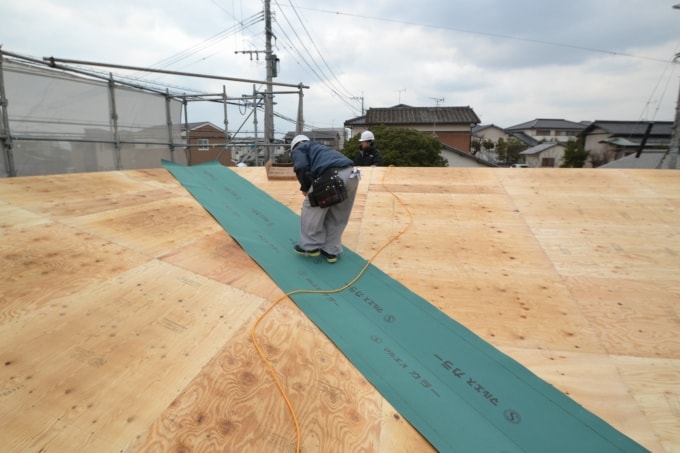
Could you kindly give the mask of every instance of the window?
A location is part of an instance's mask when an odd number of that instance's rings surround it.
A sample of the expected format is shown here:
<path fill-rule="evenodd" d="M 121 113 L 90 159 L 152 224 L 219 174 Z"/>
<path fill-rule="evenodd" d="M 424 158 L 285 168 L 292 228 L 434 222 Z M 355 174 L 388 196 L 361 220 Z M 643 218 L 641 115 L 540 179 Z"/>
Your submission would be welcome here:
<path fill-rule="evenodd" d="M 536 136 L 549 136 L 551 135 L 551 131 L 550 130 L 542 129 L 537 129 L 536 132 Z"/>
<path fill-rule="evenodd" d="M 541 161 L 541 166 L 544 167 L 554 167 L 555 165 L 555 158 L 542 158 Z"/>
<path fill-rule="evenodd" d="M 209 139 L 197 139 L 198 145 L 198 150 L 200 151 L 204 151 L 209 150 Z"/>

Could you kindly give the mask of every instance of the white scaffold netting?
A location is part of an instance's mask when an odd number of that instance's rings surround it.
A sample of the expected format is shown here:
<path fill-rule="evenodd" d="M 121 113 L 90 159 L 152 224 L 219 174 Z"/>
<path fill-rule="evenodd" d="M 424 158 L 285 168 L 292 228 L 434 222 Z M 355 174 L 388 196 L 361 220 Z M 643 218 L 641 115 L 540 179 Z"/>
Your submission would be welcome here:
<path fill-rule="evenodd" d="M 185 164 L 186 158 L 180 127 L 183 104 L 180 100 L 157 93 L 44 67 L 5 60 L 0 67 L 4 82 L 5 114 L 8 121 L 0 125 L 0 136 L 11 137 L 11 146 L 4 149 L 4 157 L 0 162 L 0 177 L 10 176 L 10 165 L 17 176 L 161 167 L 161 158 Z"/>

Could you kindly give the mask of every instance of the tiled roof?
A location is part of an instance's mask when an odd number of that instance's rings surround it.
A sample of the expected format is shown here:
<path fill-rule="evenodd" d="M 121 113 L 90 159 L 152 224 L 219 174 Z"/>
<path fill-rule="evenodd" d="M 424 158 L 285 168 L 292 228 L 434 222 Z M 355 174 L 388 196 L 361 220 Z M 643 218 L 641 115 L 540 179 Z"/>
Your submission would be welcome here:
<path fill-rule="evenodd" d="M 528 146 L 531 147 L 536 145 L 540 143 L 540 142 L 527 134 L 523 132 L 511 132 L 509 135 L 514 138 L 522 142 Z"/>
<path fill-rule="evenodd" d="M 521 155 L 530 155 L 539 154 L 551 148 L 556 147 L 560 147 L 564 148 L 563 144 L 555 142 L 546 142 L 532 147 L 524 151 L 520 152 Z"/>
<path fill-rule="evenodd" d="M 640 154 L 639 158 L 634 154 L 629 155 L 620 159 L 610 162 L 599 167 L 601 169 L 623 168 L 634 169 L 646 169 L 669 168 L 663 166 L 664 161 L 668 161 L 665 150 L 645 150 Z"/>
<path fill-rule="evenodd" d="M 442 149 L 453 153 L 463 158 L 471 160 L 476 162 L 484 166 L 491 167 L 497 167 L 497 165 L 493 163 L 483 159 L 481 159 L 471 154 L 446 144 L 442 144 Z"/>
<path fill-rule="evenodd" d="M 484 125 L 478 125 L 474 126 L 471 130 L 473 134 L 489 129 L 493 129 L 494 128 L 499 130 L 505 132 L 502 128 L 493 124 L 488 124 Z"/>
<path fill-rule="evenodd" d="M 649 122 L 641 121 L 595 121 L 588 126 L 584 131 L 585 134 L 596 129 L 601 129 L 613 136 L 621 136 L 625 137 L 636 136 L 641 136 L 645 134 Z M 663 136 L 670 137 L 673 123 L 669 121 L 654 122 L 650 135 Z"/>
<path fill-rule="evenodd" d="M 401 106 L 389 108 L 370 108 L 366 114 L 366 124 L 371 125 L 378 125 L 382 124 L 389 125 L 424 124 L 478 124 L 480 120 L 471 107 L 414 107 L 399 105 Z"/>
<path fill-rule="evenodd" d="M 586 126 L 582 123 L 578 123 L 562 119 L 539 119 L 541 118 L 530 121 L 506 128 L 507 131 L 513 131 L 533 129 L 565 130 L 583 130 Z"/>
<path fill-rule="evenodd" d="M 221 128 L 208 121 L 205 121 L 201 122 L 191 122 L 187 124 L 182 123 L 181 126 L 181 130 L 184 131 L 189 130 L 189 131 L 197 129 L 203 126 L 208 125 L 215 129 L 220 131 L 224 131 L 225 130 Z"/>
<path fill-rule="evenodd" d="M 365 126 L 366 124 L 366 116 L 360 116 L 345 121 L 343 125 L 347 127 L 356 126 Z"/>

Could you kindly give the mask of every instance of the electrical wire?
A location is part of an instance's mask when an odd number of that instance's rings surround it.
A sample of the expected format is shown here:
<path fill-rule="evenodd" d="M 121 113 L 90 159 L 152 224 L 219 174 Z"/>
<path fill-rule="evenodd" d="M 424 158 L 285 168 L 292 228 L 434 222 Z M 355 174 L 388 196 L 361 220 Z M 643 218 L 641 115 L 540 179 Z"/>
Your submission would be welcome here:
<path fill-rule="evenodd" d="M 306 66 L 318 80 L 324 84 L 324 85 L 353 111 L 357 111 L 357 107 L 346 100 L 351 99 L 343 96 L 338 93 L 337 89 L 333 86 L 325 75 L 320 75 L 308 62 L 308 58 L 306 58 L 294 44 L 284 29 L 279 29 L 283 35 L 290 43 L 290 47 L 294 53 L 298 55 L 299 59 L 298 64 Z"/>
<path fill-rule="evenodd" d="M 416 22 L 379 17 L 355 14 L 337 11 L 326 10 L 308 7 L 303 9 L 311 10 L 323 13 L 377 21 L 388 22 L 405 25 L 412 25 L 427 28 L 437 29 L 504 39 L 565 48 L 625 57 L 661 62 L 666 62 L 669 60 L 633 54 L 628 53 L 571 44 L 544 40 L 534 39 L 476 30 L 471 30 L 448 26 L 431 24 L 425 24 Z"/>
<path fill-rule="evenodd" d="M 300 453 L 301 445 L 301 433 L 300 424 L 294 408 L 278 376 L 274 367 L 259 344 L 256 337 L 256 330 L 259 324 L 271 311 L 276 305 L 285 299 L 297 294 L 331 294 L 341 292 L 350 287 L 360 279 L 376 257 L 386 248 L 404 234 L 411 226 L 413 222 L 413 214 L 403 200 L 385 185 L 385 179 L 390 167 L 386 167 L 381 180 L 382 187 L 391 194 L 401 205 L 405 209 L 409 216 L 409 223 L 377 250 L 374 254 L 364 265 L 354 278 L 340 288 L 324 290 L 314 289 L 300 289 L 289 292 L 285 294 L 273 302 L 257 319 L 253 325 L 250 332 L 251 340 L 261 358 L 266 365 L 281 395 L 284 400 L 293 420 L 296 431 L 296 453 Z"/>
<path fill-rule="evenodd" d="M 216 45 L 222 41 L 264 20 L 263 12 L 260 12 L 240 22 L 192 46 L 151 65 L 150 68 L 155 69 L 163 69 L 168 68 L 209 48 Z M 129 77 L 137 77 L 140 79 L 149 73 L 142 74 L 133 74 Z"/>
<path fill-rule="evenodd" d="M 298 10 L 293 4 L 292 0 L 289 0 L 289 3 L 298 20 L 314 48 L 319 57 L 329 71 L 333 78 L 337 83 L 345 92 L 345 96 L 351 98 L 354 96 L 348 89 L 344 87 L 330 66 L 325 58 L 323 53 L 319 49 L 315 42 L 306 25 Z M 275 2 L 278 7 L 278 2 L 279 1 L 275 0 Z M 280 11 L 283 13 L 283 10 Z"/>
<path fill-rule="evenodd" d="M 296 53 L 300 59 L 299 64 L 304 64 L 312 73 L 321 82 L 334 94 L 352 110 L 354 111 L 358 108 L 350 102 L 358 98 L 353 95 L 342 85 L 319 49 L 304 23 L 295 6 L 289 1 L 290 6 L 295 13 L 300 26 L 298 27 L 294 26 L 279 3 L 275 0 L 276 5 L 283 16 L 290 29 L 301 45 L 308 58 L 306 58 L 302 51 L 296 46 L 294 41 L 283 28 L 279 27 L 281 34 L 285 37 L 294 53 Z M 329 77 L 321 66 L 317 63 L 317 59 L 307 47 L 297 31 L 300 27 L 304 30 L 317 53 L 328 69 L 333 77 Z M 308 62 L 313 61 L 314 67 Z M 337 83 L 340 88 L 334 85 Z M 275 25 L 279 25 L 277 20 Z M 345 94 L 341 93 L 344 89 Z"/>
<path fill-rule="evenodd" d="M 643 120 L 650 105 L 653 101 L 653 99 L 662 81 L 666 76 L 666 72 L 669 71 L 670 73 L 662 90 L 659 98 L 656 103 L 656 107 L 650 119 L 652 122 L 656 118 L 663 100 L 665 97 L 670 83 L 673 78 L 676 62 L 674 59 L 666 64 L 659 78 L 650 95 L 640 116 L 640 120 Z M 680 47 L 680 40 L 676 46 L 676 52 Z"/>

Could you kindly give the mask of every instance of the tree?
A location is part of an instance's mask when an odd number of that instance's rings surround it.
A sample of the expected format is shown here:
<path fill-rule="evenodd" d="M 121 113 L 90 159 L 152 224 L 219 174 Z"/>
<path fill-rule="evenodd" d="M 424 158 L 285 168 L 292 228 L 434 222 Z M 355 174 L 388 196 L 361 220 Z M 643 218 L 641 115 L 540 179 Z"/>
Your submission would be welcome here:
<path fill-rule="evenodd" d="M 496 147 L 496 151 L 499 161 L 509 166 L 519 162 L 519 153 L 527 149 L 527 147 L 523 142 L 511 136 L 508 140 L 499 137 Z"/>
<path fill-rule="evenodd" d="M 566 144 L 565 152 L 562 161 L 561 168 L 583 168 L 591 152 L 584 150 L 582 142 L 580 141 L 571 139 Z"/>
<path fill-rule="evenodd" d="M 389 165 L 409 167 L 443 167 L 449 164 L 441 155 L 442 145 L 437 138 L 414 129 L 379 126 L 371 128 L 376 140 L 376 147 L 382 154 L 384 165 Z M 359 148 L 359 133 L 346 142 L 342 150 L 344 154 L 353 160 Z"/>
<path fill-rule="evenodd" d="M 474 156 L 481 151 L 482 145 L 482 144 L 481 140 L 477 138 L 473 138 L 471 141 L 471 154 Z"/>
<path fill-rule="evenodd" d="M 483 148 L 488 152 L 494 149 L 495 147 L 495 143 L 490 139 L 484 139 L 484 141 L 482 143 Z"/>

